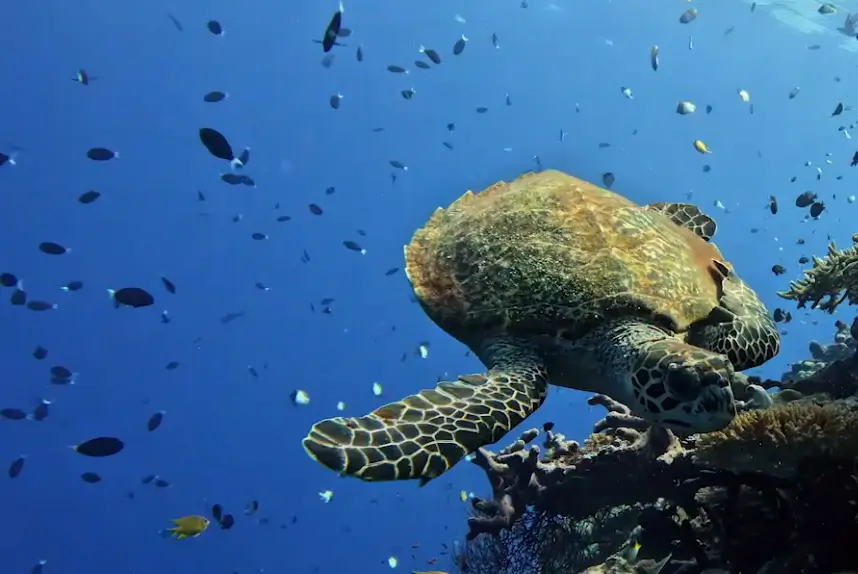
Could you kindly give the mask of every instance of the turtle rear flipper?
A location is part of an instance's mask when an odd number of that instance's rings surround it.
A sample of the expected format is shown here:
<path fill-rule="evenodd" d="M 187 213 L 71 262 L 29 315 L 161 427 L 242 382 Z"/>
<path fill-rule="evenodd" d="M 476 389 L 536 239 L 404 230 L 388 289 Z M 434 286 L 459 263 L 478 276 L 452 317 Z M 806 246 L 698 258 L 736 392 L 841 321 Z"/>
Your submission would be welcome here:
<path fill-rule="evenodd" d="M 419 479 L 422 485 L 445 472 L 467 455 L 481 447 L 496 442 L 537 409 L 545 399 L 547 392 L 546 372 L 540 360 L 522 362 L 518 356 L 514 361 L 494 361 L 494 367 L 484 374 L 460 376 L 456 382 L 441 382 L 433 389 L 426 389 L 398 401 L 381 406 L 364 417 L 339 417 L 320 421 L 314 425 L 302 443 L 308 455 L 324 466 L 338 473 L 368 481 L 385 481 Z"/>
<path fill-rule="evenodd" d="M 661 213 L 670 219 L 679 226 L 687 228 L 706 241 L 710 241 L 716 232 L 717 226 L 716 222 L 712 218 L 705 214 L 696 206 L 692 204 L 678 203 L 659 202 L 649 204 L 646 208 Z"/>

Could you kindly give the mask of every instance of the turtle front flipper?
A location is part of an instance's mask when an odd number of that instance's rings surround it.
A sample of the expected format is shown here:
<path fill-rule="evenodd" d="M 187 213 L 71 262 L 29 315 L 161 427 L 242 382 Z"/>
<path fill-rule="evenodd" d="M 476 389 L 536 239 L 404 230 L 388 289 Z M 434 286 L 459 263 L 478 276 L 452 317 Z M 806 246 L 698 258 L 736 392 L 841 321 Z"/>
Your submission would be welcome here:
<path fill-rule="evenodd" d="M 547 377 L 542 361 L 534 354 L 515 349 L 513 354 L 499 355 L 494 362 L 484 361 L 493 367 L 485 374 L 461 376 L 454 382 L 441 382 L 433 389 L 426 389 L 398 401 L 381 406 L 364 417 L 339 417 L 320 421 L 314 425 L 302 443 L 308 455 L 324 466 L 338 473 L 368 481 L 384 481 L 418 479 L 424 484 L 448 470 L 468 454 L 483 446 L 496 442 L 539 407 L 547 395 Z"/>
<path fill-rule="evenodd" d="M 696 206 L 692 204 L 659 202 L 646 205 L 646 208 L 661 213 L 670 219 L 679 226 L 687 228 L 708 242 L 713 238 L 717 228 L 717 224 L 712 218 L 705 214 Z"/>
<path fill-rule="evenodd" d="M 707 319 L 691 326 L 686 337 L 687 342 L 720 354 L 726 355 L 735 368 L 739 371 L 759 366 L 777 355 L 780 345 L 780 336 L 777 327 L 759 297 L 726 266 L 727 274 L 722 283 L 721 305 L 713 310 Z"/>

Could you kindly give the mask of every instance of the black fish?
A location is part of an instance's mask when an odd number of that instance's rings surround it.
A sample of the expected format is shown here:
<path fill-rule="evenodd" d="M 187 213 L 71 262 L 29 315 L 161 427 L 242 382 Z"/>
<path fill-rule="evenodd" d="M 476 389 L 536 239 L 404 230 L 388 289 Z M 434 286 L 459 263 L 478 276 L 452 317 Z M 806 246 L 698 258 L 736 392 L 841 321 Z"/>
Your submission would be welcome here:
<path fill-rule="evenodd" d="M 26 457 L 22 455 L 15 459 L 10 465 L 8 469 L 8 476 L 13 479 L 18 477 L 23 469 Z"/>
<path fill-rule="evenodd" d="M 223 92 L 219 91 L 211 91 L 204 95 L 203 100 L 208 103 L 216 103 L 222 101 L 227 98 L 227 94 Z"/>
<path fill-rule="evenodd" d="M 237 185 L 242 184 L 244 175 L 235 174 L 235 173 L 228 172 L 220 175 L 220 179 L 224 182 L 231 185 Z"/>
<path fill-rule="evenodd" d="M 344 10 L 342 2 L 340 2 L 338 9 L 333 15 L 325 31 L 321 42 L 323 47 L 323 52 L 329 52 L 337 42 L 335 42 L 341 31 L 342 25 L 342 18 Z"/>
<path fill-rule="evenodd" d="M 74 375 L 74 373 L 66 367 L 59 365 L 55 365 L 50 368 L 50 374 L 52 378 L 57 379 L 71 379 Z"/>
<path fill-rule="evenodd" d="M 0 415 L 3 419 L 12 420 L 23 420 L 27 419 L 27 415 L 22 409 L 16 408 L 4 408 L 0 410 Z"/>
<path fill-rule="evenodd" d="M 460 39 L 455 42 L 453 49 L 453 55 L 460 55 L 464 51 L 468 38 L 463 35 L 461 35 Z"/>
<path fill-rule="evenodd" d="M 137 308 L 149 306 L 154 304 L 154 297 L 144 289 L 137 287 L 127 287 L 116 290 L 108 290 L 114 301 L 114 306 L 118 308 L 123 305 Z"/>
<path fill-rule="evenodd" d="M 74 292 L 78 291 L 83 288 L 83 282 L 78 280 L 73 280 L 68 283 L 60 288 L 64 291 L 69 292 Z"/>
<path fill-rule="evenodd" d="M 48 416 L 49 412 L 49 406 L 51 403 L 50 401 L 43 399 L 35 408 L 31 416 L 30 417 L 32 420 L 37 422 L 42 421 Z"/>
<path fill-rule="evenodd" d="M 768 208 L 769 206 L 770 211 L 773 215 L 777 214 L 778 210 L 778 204 L 776 199 L 775 196 L 771 195 L 770 194 Z"/>
<path fill-rule="evenodd" d="M 851 167 L 856 167 L 854 166 L 858 165 L 858 151 L 856 151 L 853 156 L 851 161 L 850 164 Z"/>
<path fill-rule="evenodd" d="M 184 28 L 180 21 L 175 17 L 171 14 L 167 13 L 168 16 L 178 31 L 183 32 Z"/>
<path fill-rule="evenodd" d="M 48 350 L 41 345 L 37 345 L 32 354 L 34 358 L 38 360 L 42 360 L 46 358 L 48 354 Z"/>
<path fill-rule="evenodd" d="M 61 255 L 67 253 L 69 250 L 65 247 L 57 243 L 53 242 L 43 242 L 39 244 L 39 250 L 46 254 L 53 255 Z"/>
<path fill-rule="evenodd" d="M 120 439 L 112 437 L 97 437 L 71 447 L 73 450 L 82 455 L 92 457 L 104 457 L 116 455 L 124 449 L 124 443 Z"/>
<path fill-rule="evenodd" d="M 92 203 L 98 199 L 102 195 L 100 193 L 94 190 L 90 190 L 81 194 L 78 198 L 79 203 L 84 204 L 88 204 Z"/>
<path fill-rule="evenodd" d="M 795 203 L 796 207 L 803 208 L 810 206 L 816 199 L 818 195 L 810 191 L 806 191 L 796 197 Z"/>
<path fill-rule="evenodd" d="M 162 284 L 163 284 L 165 288 L 169 293 L 174 294 L 176 293 L 176 287 L 169 279 L 165 277 L 161 277 Z"/>
<path fill-rule="evenodd" d="M 2 272 L 4 273 L 0 273 L 0 284 L 4 287 L 14 287 L 18 285 L 18 279 L 16 275 L 6 272 Z"/>
<path fill-rule="evenodd" d="M 207 24 L 207 29 L 213 34 L 219 36 L 223 36 L 224 32 L 222 25 L 218 21 L 214 20 L 210 20 Z"/>
<path fill-rule="evenodd" d="M 92 472 L 85 472 L 81 474 L 81 478 L 84 482 L 92 484 L 98 483 L 102 480 L 100 476 L 96 473 Z"/>
<path fill-rule="evenodd" d="M 236 161 L 231 145 L 225 137 L 219 132 L 211 128 L 199 128 L 199 138 L 210 154 L 217 158 L 232 162 Z"/>
<path fill-rule="evenodd" d="M 150 416 L 147 422 L 147 430 L 151 432 L 157 429 L 161 424 L 166 411 L 158 411 Z"/>
<path fill-rule="evenodd" d="M 96 147 L 88 150 L 87 153 L 87 157 L 92 160 L 97 161 L 107 161 L 119 157 L 118 151 L 117 153 L 107 148 L 101 147 Z"/>
<path fill-rule="evenodd" d="M 822 214 L 825 209 L 825 204 L 822 202 L 814 202 L 810 207 L 809 213 L 811 217 L 816 218 Z"/>

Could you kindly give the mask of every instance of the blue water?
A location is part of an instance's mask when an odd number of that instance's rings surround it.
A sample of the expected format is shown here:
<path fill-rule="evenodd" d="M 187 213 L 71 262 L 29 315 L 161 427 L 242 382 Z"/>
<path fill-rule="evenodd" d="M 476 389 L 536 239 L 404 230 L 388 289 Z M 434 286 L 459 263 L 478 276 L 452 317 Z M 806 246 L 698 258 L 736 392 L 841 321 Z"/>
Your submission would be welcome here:
<path fill-rule="evenodd" d="M 853 53 L 839 48 L 841 14 L 824 21 L 828 33 L 804 34 L 743 3 L 701 4 L 697 22 L 677 23 L 689 3 L 531 1 L 525 10 L 517 0 L 409 3 L 372 0 L 347 3 L 343 24 L 354 31 L 325 70 L 318 39 L 336 6 L 329 2 L 88 2 L 10 2 L 0 22 L 0 152 L 15 153 L 17 165 L 0 166 L 0 271 L 18 274 L 30 296 L 59 306 L 41 313 L 1 303 L 2 406 L 30 410 L 42 399 L 52 400 L 50 417 L 42 422 L 0 420 L 0 463 L 28 455 L 20 477 L 0 480 L 3 572 L 24 574 L 41 559 L 49 573 L 282 572 L 386 572 L 390 555 L 399 558 L 398 571 L 450 569 L 441 545 L 463 537 L 466 512 L 458 491 L 486 492 L 485 478 L 467 463 L 421 490 L 414 484 L 367 484 L 338 478 L 306 458 L 299 443 L 313 421 L 335 415 L 338 400 L 354 416 L 446 377 L 481 369 L 413 305 L 405 277 L 384 272 L 402 264 L 402 246 L 431 212 L 461 194 L 536 168 L 534 159 L 597 183 L 606 170 L 616 173 L 615 189 L 639 202 L 695 200 L 720 221 L 718 245 L 770 307 L 793 308 L 774 294 L 799 273 L 798 256 L 822 252 L 829 235 L 846 247 L 857 207 L 846 202 L 855 177 L 847 163 L 856 147 L 836 129 L 855 114 L 832 118 L 829 113 L 858 89 Z M 781 354 L 757 372 L 777 379 L 790 362 L 805 357 L 809 339 L 830 340 L 834 317 L 795 311 Z M 552 419 L 567 436 L 583 439 L 603 411 L 587 407 L 583 393 L 558 390 L 524 428 Z M 204 125 L 222 131 L 237 149 L 252 148 L 249 173 L 259 187 L 230 187 L 217 178 L 229 166 L 206 153 L 196 133 Z M 226 532 L 213 525 L 198 539 L 172 542 L 157 535 L 174 517 L 205 512 L 215 502 L 236 515 L 236 527 Z M 127 448 L 115 457 L 89 460 L 66 447 L 100 435 L 121 437 Z M 114 310 L 106 288 L 145 287 L 157 298 L 152 307 Z M 809 188 L 819 193 L 830 208 L 818 221 L 805 221 L 792 199 Z M 420 43 L 437 50 L 445 62 L 429 71 L 413 67 Z M 50 385 L 48 369 L 57 364 L 76 372 L 76 385 Z M 100 145 L 119 152 L 119 159 L 94 163 L 85 152 Z M 67 255 L 51 257 L 36 249 L 45 240 L 73 248 Z M 679 100 L 693 100 L 698 113 L 685 117 L 673 113 Z M 298 388 L 310 393 L 310 405 L 295 408 L 289 395 Z M 85 86 L 69 81 L 81 67 L 98 79 Z M 103 193 L 97 202 L 82 206 L 76 198 L 90 188 Z M 165 409 L 163 427 L 148 433 L 146 419 Z M 162 489 L 139 482 L 154 473 L 173 485 Z M 201 101 L 211 89 L 230 93 L 217 105 Z M 653 73 L 648 50 L 659 44 L 662 67 Z M 73 279 L 85 282 L 82 291 L 67 294 L 59 288 Z M 462 56 L 450 53 L 461 33 L 470 39 Z M 204 24 L 219 19 L 227 34 L 216 38 Z M 766 211 L 769 194 L 781 201 L 777 217 Z M 344 249 L 343 240 L 360 241 L 366 255 Z M 714 152 L 703 157 L 691 147 L 699 138 Z M 738 88 L 749 91 L 756 113 L 737 97 Z M 99 472 L 101 484 L 83 483 L 82 472 Z M 425 361 L 413 353 L 423 340 L 431 343 Z M 37 344 L 50 350 L 42 362 L 30 356 Z M 161 287 L 161 275 L 177 284 L 175 296 Z M 246 314 L 225 326 L 219 318 L 232 311 Z M 335 298 L 330 315 L 318 312 L 325 297 Z M 244 505 L 256 498 L 259 513 L 245 517 Z M 408 67 L 408 76 L 387 72 L 391 63 Z M 783 263 L 788 275 L 775 278 L 769 267 Z M 344 94 L 338 111 L 327 103 L 334 93 Z M 407 173 L 390 168 L 391 159 L 408 164 Z M 324 207 L 321 217 L 308 212 L 309 202 Z M 372 396 L 372 382 L 383 384 L 383 397 Z M 414 87 L 417 95 L 406 101 L 398 92 Z M 172 13 L 185 27 L 178 32 L 166 14 Z M 252 241 L 254 231 L 269 234 L 267 241 Z M 335 492 L 326 505 L 317 493 Z"/>

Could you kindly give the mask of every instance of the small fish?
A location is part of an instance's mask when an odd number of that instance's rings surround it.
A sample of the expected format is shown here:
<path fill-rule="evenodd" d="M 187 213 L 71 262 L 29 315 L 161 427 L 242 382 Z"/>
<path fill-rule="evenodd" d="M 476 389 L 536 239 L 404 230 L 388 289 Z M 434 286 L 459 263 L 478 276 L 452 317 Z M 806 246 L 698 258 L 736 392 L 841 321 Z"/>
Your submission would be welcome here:
<path fill-rule="evenodd" d="M 206 26 L 210 33 L 217 36 L 223 36 L 225 32 L 222 26 L 218 21 L 214 20 L 208 21 Z"/>
<path fill-rule="evenodd" d="M 409 72 L 408 70 L 400 66 L 396 65 L 389 65 L 388 67 L 387 65 L 387 70 L 392 73 L 397 73 L 408 74 Z"/>
<path fill-rule="evenodd" d="M 843 103 L 838 103 L 835 108 L 833 112 L 831 113 L 831 117 L 840 115 L 844 110 L 844 106 Z"/>
<path fill-rule="evenodd" d="M 81 194 L 78 198 L 78 202 L 82 204 L 90 204 L 94 202 L 101 197 L 101 193 L 92 189 Z"/>
<path fill-rule="evenodd" d="M 676 113 L 680 115 L 686 115 L 694 113 L 696 110 L 696 105 L 689 101 L 682 101 L 677 104 Z"/>
<path fill-rule="evenodd" d="M 818 13 L 825 15 L 833 14 L 837 13 L 837 9 L 833 4 L 827 3 L 822 3 L 818 9 Z"/>
<path fill-rule="evenodd" d="M 611 188 L 615 181 L 615 175 L 611 172 L 605 172 L 602 176 L 602 181 L 604 185 L 607 189 L 611 189 Z"/>
<path fill-rule="evenodd" d="M 40 251 L 46 254 L 53 255 L 62 255 L 67 253 L 72 250 L 60 244 L 53 242 L 41 242 L 38 247 Z"/>
<path fill-rule="evenodd" d="M 17 276 L 12 273 L 4 272 L 0 274 L 0 284 L 4 287 L 15 287 L 19 285 L 19 280 Z"/>
<path fill-rule="evenodd" d="M 698 10 L 692 8 L 685 11 L 680 15 L 679 22 L 682 24 L 687 24 L 692 22 L 696 19 L 698 15 Z"/>
<path fill-rule="evenodd" d="M 158 411 L 150 416 L 147 422 L 147 430 L 150 432 L 154 431 L 159 428 L 163 421 L 164 415 L 167 413 L 164 411 Z"/>
<path fill-rule="evenodd" d="M 154 305 L 154 298 L 147 290 L 137 287 L 125 287 L 117 290 L 107 289 L 108 293 L 114 301 L 114 307 L 127 306 L 137 308 Z"/>
<path fill-rule="evenodd" d="M 26 455 L 21 455 L 12 462 L 9 467 L 7 472 L 9 477 L 13 479 L 18 477 L 23 469 L 26 461 Z"/>
<path fill-rule="evenodd" d="M 175 284 L 171 280 L 166 277 L 162 276 L 161 279 L 162 284 L 167 292 L 175 295 L 177 290 Z"/>
<path fill-rule="evenodd" d="M 184 27 L 180 21 L 173 15 L 169 13 L 167 15 L 169 19 L 170 19 L 174 26 L 178 31 L 182 32 L 184 31 Z"/>
<path fill-rule="evenodd" d="M 467 37 L 463 35 L 461 35 L 460 39 L 455 42 L 453 49 L 453 55 L 460 55 L 464 50 L 468 41 L 469 41 Z"/>
<path fill-rule="evenodd" d="M 350 240 L 346 240 L 342 243 L 347 249 L 353 251 L 358 252 L 363 255 L 366 254 L 366 250 L 360 246 L 357 242 Z"/>
<path fill-rule="evenodd" d="M 631 89 L 627 87 L 621 87 L 621 93 L 628 99 L 634 99 L 634 96 Z"/>
<path fill-rule="evenodd" d="M 358 46 L 356 50 L 356 58 L 358 62 L 362 62 L 364 58 L 363 51 L 361 46 Z"/>
<path fill-rule="evenodd" d="M 650 63 L 653 71 L 657 71 L 659 66 L 659 48 L 656 44 L 650 48 Z"/>
<path fill-rule="evenodd" d="M 90 159 L 94 161 L 108 161 L 115 158 L 119 158 L 119 153 L 104 147 L 95 147 L 88 150 L 86 155 Z"/>
<path fill-rule="evenodd" d="M 790 99 L 794 99 L 799 93 L 800 89 L 799 87 L 795 87 L 789 92 L 788 97 Z"/>
<path fill-rule="evenodd" d="M 104 457 L 116 455 L 124 449 L 124 443 L 120 439 L 113 437 L 97 437 L 76 445 L 69 447 L 79 454 L 90 457 Z"/>
<path fill-rule="evenodd" d="M 209 525 L 210 521 L 205 517 L 198 515 L 189 515 L 172 520 L 174 527 L 161 531 L 162 536 L 167 537 L 172 537 L 179 540 L 187 538 L 196 537 L 202 534 Z"/>
<path fill-rule="evenodd" d="M 739 89 L 737 92 L 738 95 L 741 100 L 746 103 L 750 103 L 750 95 L 747 91 L 743 89 Z"/>
<path fill-rule="evenodd" d="M 817 198 L 817 194 L 811 191 L 805 191 L 796 197 L 795 203 L 796 207 L 803 208 L 809 207 L 811 205 L 815 202 Z"/>
<path fill-rule="evenodd" d="M 343 96 L 341 93 L 337 93 L 330 96 L 329 103 L 330 107 L 335 110 L 339 109 Z"/>
<path fill-rule="evenodd" d="M 199 128 L 199 139 L 211 155 L 219 159 L 229 161 L 233 167 L 239 166 L 241 163 L 239 159 L 235 157 L 232 147 L 226 137 L 218 131 L 212 128 Z"/>
<path fill-rule="evenodd" d="M 778 213 L 778 205 L 776 197 L 770 194 L 769 198 L 768 207 L 771 213 L 774 215 Z"/>
<path fill-rule="evenodd" d="M 340 2 L 337 11 L 332 16 L 325 30 L 321 43 L 323 47 L 323 51 L 327 53 L 337 44 L 336 40 L 342 28 L 342 20 L 344 9 L 342 2 Z"/>
<path fill-rule="evenodd" d="M 215 103 L 220 102 L 224 100 L 228 97 L 227 93 L 219 91 L 210 91 L 203 96 L 204 102 L 211 103 Z"/>
<path fill-rule="evenodd" d="M 85 472 L 81 474 L 81 478 L 84 482 L 92 484 L 96 483 L 101 482 L 102 478 L 99 474 L 92 472 Z"/>
<path fill-rule="evenodd" d="M 91 76 L 83 69 L 79 69 L 71 80 L 85 86 L 91 84 L 89 83 L 98 79 L 99 78 Z"/>
<path fill-rule="evenodd" d="M 695 150 L 702 154 L 710 154 L 711 152 L 704 142 L 700 140 L 696 140 L 692 143 Z"/>

